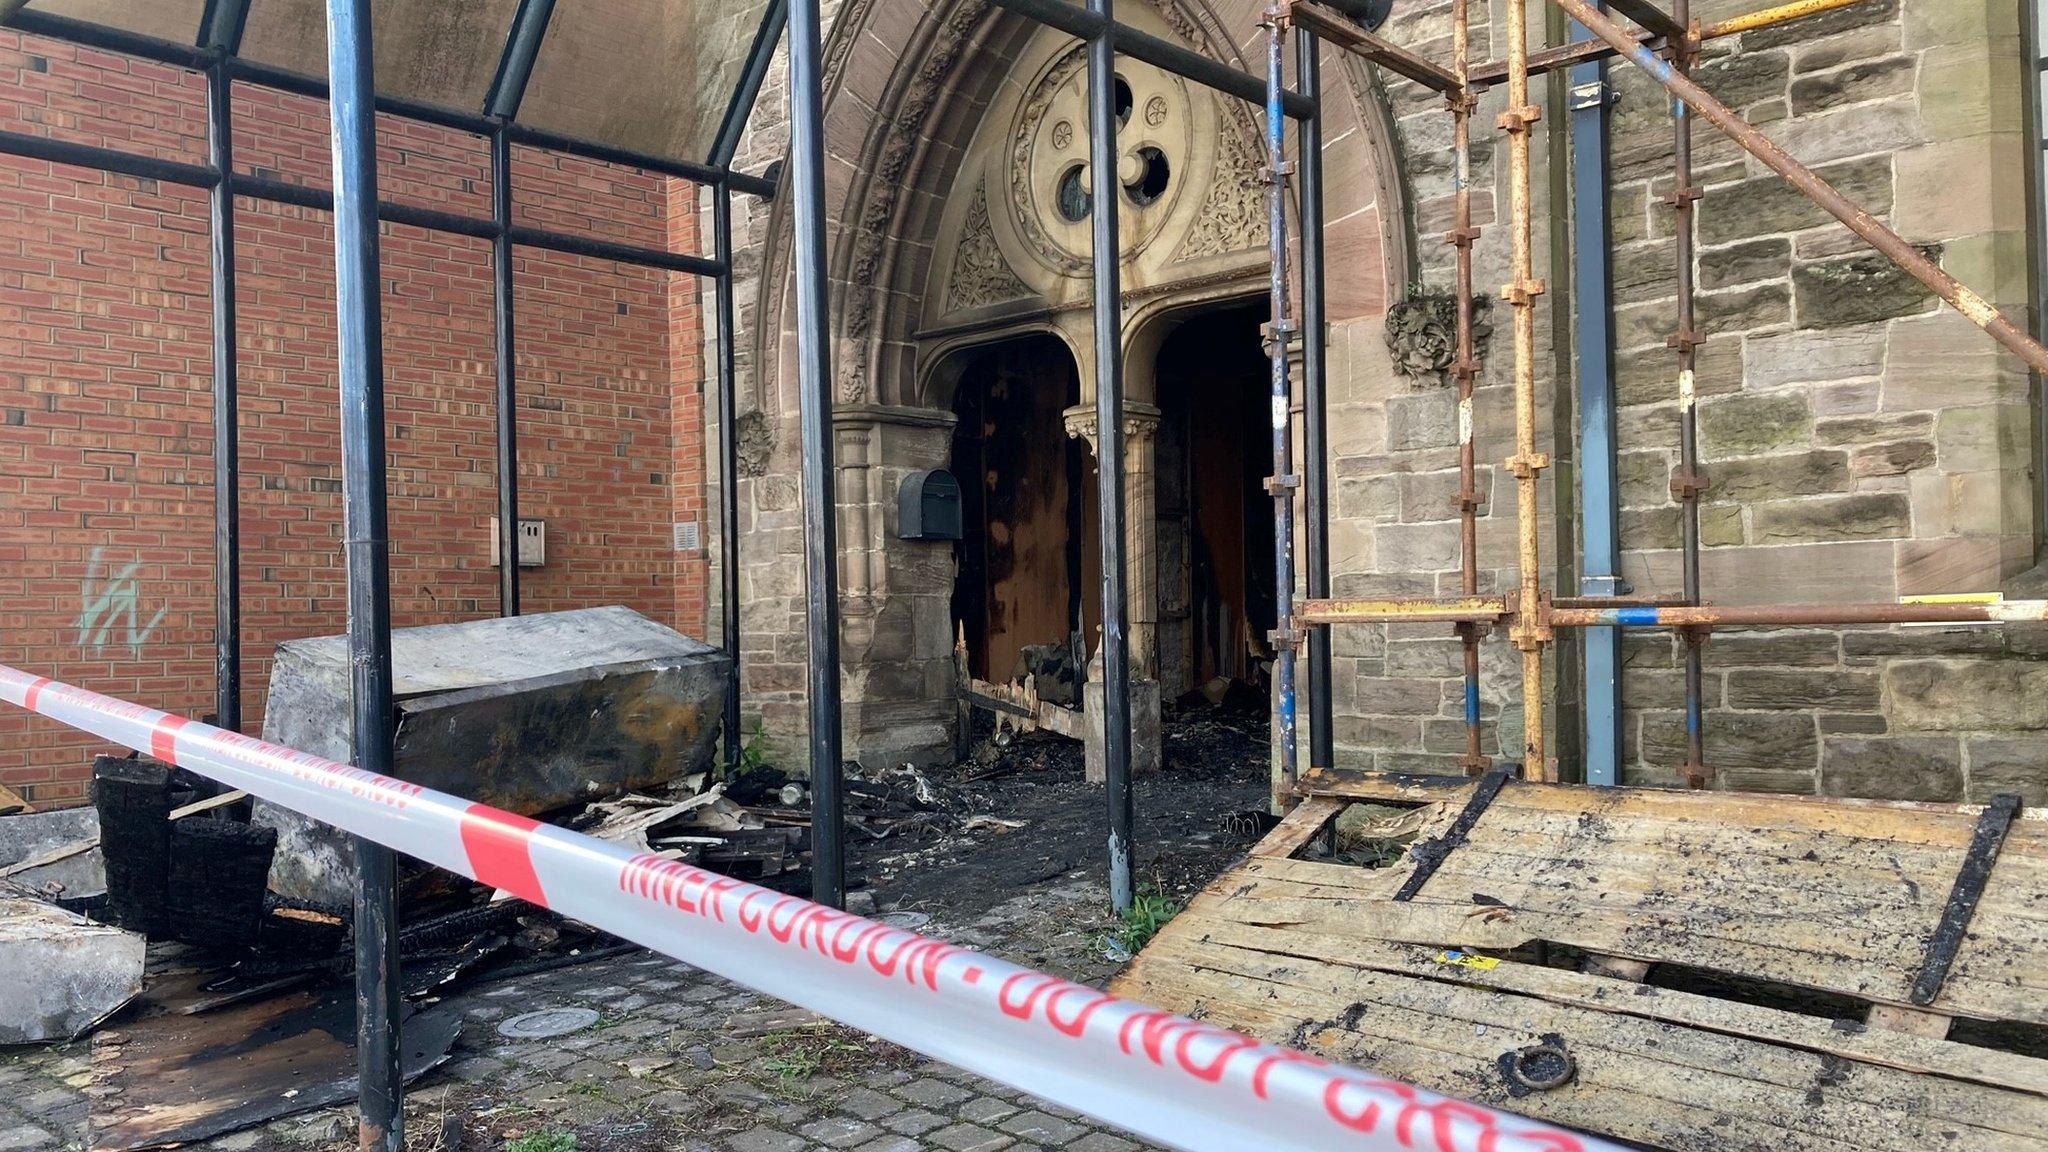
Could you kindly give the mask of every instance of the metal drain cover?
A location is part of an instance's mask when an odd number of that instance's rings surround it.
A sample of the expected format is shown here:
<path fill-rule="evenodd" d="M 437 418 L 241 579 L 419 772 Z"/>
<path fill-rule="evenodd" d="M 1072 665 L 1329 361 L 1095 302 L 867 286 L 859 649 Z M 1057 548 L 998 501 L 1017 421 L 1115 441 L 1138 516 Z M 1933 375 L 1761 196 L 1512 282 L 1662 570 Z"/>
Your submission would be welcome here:
<path fill-rule="evenodd" d="M 497 1030 L 501 1036 L 518 1039 L 540 1039 L 562 1036 L 597 1024 L 601 1016 L 595 1010 L 579 1007 L 554 1007 L 521 1014 L 501 1022 Z"/>

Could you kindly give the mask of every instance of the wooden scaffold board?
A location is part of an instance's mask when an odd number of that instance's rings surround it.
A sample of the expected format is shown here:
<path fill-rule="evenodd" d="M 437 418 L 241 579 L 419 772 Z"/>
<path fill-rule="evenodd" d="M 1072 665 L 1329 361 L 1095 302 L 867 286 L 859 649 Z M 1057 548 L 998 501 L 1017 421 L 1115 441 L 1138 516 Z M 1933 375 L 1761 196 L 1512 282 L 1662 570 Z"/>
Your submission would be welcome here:
<path fill-rule="evenodd" d="M 1119 993 L 1475 1101 L 1672 1152 L 2048 1151 L 2048 925 L 2048 819 L 2006 808 L 1508 783 L 1488 799 L 1480 782 L 1370 776 L 1317 778 L 1310 796 L 1237 867 L 1210 886 L 1145 949 L 1115 986 Z M 1309 858 L 1326 829 L 1352 803 L 1426 807 L 1413 848 L 1385 868 Z"/>

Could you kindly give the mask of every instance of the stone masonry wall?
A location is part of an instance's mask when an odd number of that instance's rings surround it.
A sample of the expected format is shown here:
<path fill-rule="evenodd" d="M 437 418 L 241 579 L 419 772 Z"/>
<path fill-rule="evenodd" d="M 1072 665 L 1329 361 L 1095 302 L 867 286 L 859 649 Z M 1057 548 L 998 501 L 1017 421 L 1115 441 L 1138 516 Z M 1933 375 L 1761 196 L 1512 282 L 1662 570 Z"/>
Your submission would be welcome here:
<path fill-rule="evenodd" d="M 1706 596 L 1724 603 L 1892 600 L 1922 593 L 1999 591 L 2032 566 L 2035 547 L 2027 377 L 2017 363 L 1704 123 L 1695 130 L 1699 217 L 1700 441 L 1709 488 L 1702 514 Z M 2026 307 L 2025 147 L 2016 5 L 1886 0 L 1710 45 L 1698 72 L 1705 85 L 2004 309 Z M 1985 628 L 1750 630 L 1717 635 L 1707 647 L 1708 757 L 1721 787 L 1932 799 L 1981 798 L 1998 789 L 2048 793 L 2048 744 L 2029 734 L 2045 724 L 2042 630 Z M 1334 558 L 1337 595 L 1444 595 L 1458 591 L 1455 386 L 1446 378 L 1397 375 L 1380 324 L 1360 321 L 1333 330 Z M 1645 74 L 1613 65 L 1613 221 L 1625 569 L 1639 594 L 1677 594 L 1679 510 L 1668 490 L 1678 451 L 1673 292 L 1669 99 Z M 1336 734 L 1340 766 L 1455 772 L 1462 741 L 1459 644 L 1440 626 L 1336 630 Z M 1390 81 L 1416 235 L 1419 291 L 1447 292 L 1452 281 L 1450 119 L 1437 99 L 1411 83 Z M 1512 451 L 1510 313 L 1496 305 L 1476 407 L 1482 591 L 1513 586 L 1514 486 L 1499 463 Z M 1671 784 L 1684 757 L 1682 647 L 1666 634 L 1642 633 L 1626 641 L 1624 762 L 1630 782 Z M 1492 127 L 1504 100 L 1493 90 L 1474 119 L 1476 286 L 1489 293 L 1506 279 L 1505 140 Z M 1519 749 L 1519 666 L 1498 634 L 1483 645 L 1485 750 Z M 1571 588 L 1573 487 L 1563 468 L 1546 484 L 1544 539 L 1554 588 Z M 1448 3 L 1400 6 L 1386 34 L 1435 60 L 1449 61 Z M 1560 644 L 1552 745 L 1574 771 L 1573 647 Z M 1546 388 L 1540 404 L 1559 461 L 1571 458 L 1571 400 Z M 1539 277 L 1553 214 L 1539 133 L 1535 184 Z M 1504 41 L 1475 8 L 1473 59 L 1490 59 Z M 1750 9 L 1744 0 L 1708 0 L 1695 14 L 1710 21 Z M 1539 373 L 1552 374 L 1550 312 L 1540 324 Z"/>
<path fill-rule="evenodd" d="M 1332 590 L 1339 597 L 1457 595 L 1461 593 L 1457 389 L 1447 373 L 1406 376 L 1396 372 L 1383 315 L 1333 325 L 1331 335 Z M 1457 773 L 1465 744 L 1461 641 L 1442 625 L 1346 625 L 1334 629 L 1333 730 L 1339 767 Z M 1512 314 L 1497 303 L 1480 312 L 1494 334 L 1479 346 L 1485 364 L 1473 402 L 1479 509 L 1479 590 L 1488 594 L 1516 585 L 1516 482 L 1501 463 L 1514 452 Z M 1447 293 L 1455 287 L 1454 249 L 1442 240 L 1455 221 L 1452 120 L 1441 98 L 1421 86 L 1387 75 L 1418 266 L 1406 292 Z M 1506 138 L 1494 126 L 1507 101 L 1501 87 L 1485 93 L 1472 119 L 1473 223 L 1483 234 L 1474 249 L 1474 287 L 1491 298 L 1510 277 Z M 1482 728 L 1485 754 L 1519 759 L 1523 745 L 1520 659 L 1501 631 L 1482 645 Z M 1556 411 L 1552 366 L 1552 294 L 1538 300 L 1539 448 L 1561 463 L 1571 455 L 1568 414 Z M 1449 0 L 1398 6 L 1383 35 L 1436 61 L 1451 60 Z M 1556 282 L 1548 266 L 1550 222 L 1542 204 L 1549 168 L 1543 123 L 1532 137 L 1535 276 Z M 1474 64 L 1491 59 L 1506 40 L 1488 4 L 1472 5 L 1471 56 Z M 1547 561 L 1559 555 L 1555 469 L 1544 486 L 1541 527 Z M 1540 6 L 1532 6 L 1532 44 L 1541 36 Z M 1531 87 L 1532 102 L 1547 105 L 1548 92 L 1540 82 Z M 1349 66 L 1331 53 L 1326 68 Z M 1560 752 L 1553 720 L 1552 755 Z"/>
<path fill-rule="evenodd" d="M 1997 591 L 2033 565 L 2035 547 L 2028 378 L 2014 360 L 1709 126 L 1700 126 L 1695 161 L 1699 204 L 1700 450 L 1709 486 L 1702 511 L 1704 594 L 1722 602 L 1890 601 L 1913 594 Z M 1699 70 L 1704 85 L 2013 316 L 2027 307 L 2024 93 L 2015 5 L 1984 0 L 1876 0 L 1804 22 L 1711 44 Z M 2042 629 L 1921 628 L 1750 631 L 1717 635 L 1705 648 L 1708 760 L 1723 787 L 1919 799 L 1976 799 L 2017 786 L 2036 800 L 2048 793 L 2048 742 L 2024 734 L 2048 724 Z M 1613 209 L 1625 568 L 1640 593 L 1678 592 L 1678 512 L 1667 487 L 1677 459 L 1674 353 L 1663 345 L 1672 323 L 1670 124 L 1662 92 L 1635 68 L 1615 71 Z M 1640 634 L 1626 641 L 1624 764 L 1630 781 L 1669 783 L 1684 757 L 1682 645 L 1666 635 Z M 1747 3 L 1709 0 L 1696 13 L 1708 21 L 1748 9 Z"/>

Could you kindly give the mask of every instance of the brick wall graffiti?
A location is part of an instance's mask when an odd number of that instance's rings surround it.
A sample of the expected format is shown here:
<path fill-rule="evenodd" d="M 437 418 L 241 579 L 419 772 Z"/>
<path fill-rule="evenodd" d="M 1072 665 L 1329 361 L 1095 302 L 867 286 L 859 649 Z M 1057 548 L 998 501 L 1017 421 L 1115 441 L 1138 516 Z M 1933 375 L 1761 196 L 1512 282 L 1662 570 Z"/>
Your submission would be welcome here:
<path fill-rule="evenodd" d="M 140 623 L 141 582 L 135 577 L 141 562 L 131 562 L 117 570 L 105 557 L 103 548 L 94 548 L 81 587 L 81 609 L 76 621 L 77 645 L 96 654 L 111 645 L 124 646 L 139 659 L 144 645 L 168 611 L 168 607 L 159 608 L 145 625 Z"/>

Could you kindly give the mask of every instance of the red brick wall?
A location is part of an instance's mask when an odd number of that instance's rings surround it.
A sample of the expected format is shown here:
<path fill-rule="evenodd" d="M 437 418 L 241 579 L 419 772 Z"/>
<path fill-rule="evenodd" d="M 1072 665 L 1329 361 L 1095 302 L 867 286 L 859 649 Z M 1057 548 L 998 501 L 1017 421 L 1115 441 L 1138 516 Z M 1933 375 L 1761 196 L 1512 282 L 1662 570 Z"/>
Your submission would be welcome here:
<path fill-rule="evenodd" d="M 207 204 L 202 192 L 0 157 L 0 661 L 187 715 L 213 711 L 211 358 Z M 705 634 L 705 557 L 672 550 L 671 521 L 703 518 L 701 349 L 695 278 L 524 249 L 516 257 L 521 514 L 547 521 L 547 566 L 522 571 L 527 612 L 621 602 L 694 636 Z M 326 214 L 245 201 L 238 204 L 245 728 L 258 731 L 271 654 L 279 640 L 344 630 L 331 220 Z M 489 525 L 495 510 L 491 260 L 486 242 L 387 225 L 382 240 L 394 623 L 402 626 L 483 617 L 497 611 Z M 0 127 L 193 161 L 203 160 L 203 88 L 181 70 L 0 34 Z M 522 223 L 686 252 L 697 252 L 694 189 L 676 180 L 520 149 L 514 171 Z M 482 139 L 384 118 L 379 175 L 384 198 L 488 215 L 488 152 Z M 325 104 L 243 86 L 235 99 L 237 168 L 325 186 L 329 163 Z M 81 799 L 94 740 L 8 708 L 0 711 L 0 782 L 42 805 Z"/>

